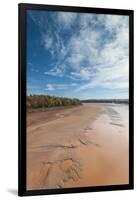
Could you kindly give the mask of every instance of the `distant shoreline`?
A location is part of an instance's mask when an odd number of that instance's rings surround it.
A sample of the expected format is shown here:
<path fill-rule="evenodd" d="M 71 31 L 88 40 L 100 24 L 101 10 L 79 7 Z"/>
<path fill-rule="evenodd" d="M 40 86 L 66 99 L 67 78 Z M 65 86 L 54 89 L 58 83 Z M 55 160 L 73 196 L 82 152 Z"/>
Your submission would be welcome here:
<path fill-rule="evenodd" d="M 87 100 L 81 100 L 81 103 L 110 103 L 123 104 L 129 104 L 129 100 L 127 99 L 107 99 L 109 100 L 105 99 L 89 99 Z"/>

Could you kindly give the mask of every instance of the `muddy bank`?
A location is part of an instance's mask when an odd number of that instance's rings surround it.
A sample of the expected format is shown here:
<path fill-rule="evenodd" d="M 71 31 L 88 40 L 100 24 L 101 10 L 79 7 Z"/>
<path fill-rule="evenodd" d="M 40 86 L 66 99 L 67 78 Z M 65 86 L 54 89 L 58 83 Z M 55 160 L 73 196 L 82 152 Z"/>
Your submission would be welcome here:
<path fill-rule="evenodd" d="M 94 121 L 97 113 L 100 112 L 100 108 L 88 106 L 79 106 L 79 107 L 61 110 L 57 110 L 49 114 L 49 111 L 47 112 L 38 113 L 39 117 L 35 114 L 33 120 L 32 117 L 34 116 L 28 114 L 27 121 L 28 119 L 27 136 L 27 188 L 29 189 L 52 188 L 65 187 L 65 183 L 70 179 L 76 180 L 80 178 L 82 168 L 82 164 L 80 159 L 75 150 L 77 148 L 82 145 L 83 146 L 87 145 L 91 142 L 84 134 L 86 130 L 90 129 L 90 122 Z M 40 114 L 46 119 L 50 118 L 50 120 L 43 121 L 43 118 L 35 123 L 35 119 L 41 118 Z M 34 123 L 30 123 L 31 120 Z"/>

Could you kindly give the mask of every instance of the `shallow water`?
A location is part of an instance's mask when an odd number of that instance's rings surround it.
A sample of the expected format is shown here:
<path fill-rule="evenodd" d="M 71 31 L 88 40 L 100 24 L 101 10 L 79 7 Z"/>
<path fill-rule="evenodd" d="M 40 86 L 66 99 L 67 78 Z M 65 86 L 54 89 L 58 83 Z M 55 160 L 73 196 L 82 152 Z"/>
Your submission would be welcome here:
<path fill-rule="evenodd" d="M 106 103 L 101 103 L 95 104 L 97 103 L 90 103 L 92 104 L 87 104 L 93 106 L 97 106 L 97 105 L 101 107 L 101 111 L 96 118 L 95 122 L 92 125 L 92 129 L 94 126 L 94 128 L 99 126 L 100 127 L 104 125 L 107 127 L 105 129 L 112 127 L 115 129 L 123 131 L 128 132 L 129 126 L 129 105 L 127 104 L 122 104 Z"/>

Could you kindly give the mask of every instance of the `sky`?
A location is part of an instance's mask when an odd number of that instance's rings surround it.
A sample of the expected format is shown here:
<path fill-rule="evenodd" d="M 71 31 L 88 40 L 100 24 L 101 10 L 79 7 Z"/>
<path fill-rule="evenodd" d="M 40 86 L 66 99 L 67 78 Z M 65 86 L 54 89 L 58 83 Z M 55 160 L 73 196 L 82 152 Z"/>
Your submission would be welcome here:
<path fill-rule="evenodd" d="M 27 13 L 27 95 L 34 94 L 42 94 L 56 96 L 60 96 L 72 98 L 87 99 L 107 99 L 111 98 L 120 99 L 128 99 L 129 77 L 129 18 L 128 16 L 81 13 L 48 11 L 28 10 Z"/>

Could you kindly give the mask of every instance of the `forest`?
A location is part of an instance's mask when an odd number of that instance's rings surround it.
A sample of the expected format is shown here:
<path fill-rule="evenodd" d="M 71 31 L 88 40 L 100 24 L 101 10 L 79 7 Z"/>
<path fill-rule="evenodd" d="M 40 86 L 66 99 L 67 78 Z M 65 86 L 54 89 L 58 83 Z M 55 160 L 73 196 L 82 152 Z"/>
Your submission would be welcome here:
<path fill-rule="evenodd" d="M 57 106 L 73 106 L 80 105 L 82 104 L 80 100 L 76 98 L 70 99 L 72 98 L 60 97 L 55 96 L 41 95 L 30 95 L 28 96 L 27 97 L 27 111 L 28 111 L 40 108 L 59 107 Z"/>

